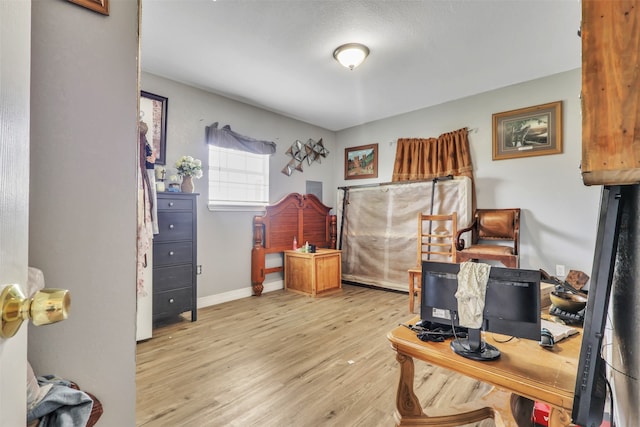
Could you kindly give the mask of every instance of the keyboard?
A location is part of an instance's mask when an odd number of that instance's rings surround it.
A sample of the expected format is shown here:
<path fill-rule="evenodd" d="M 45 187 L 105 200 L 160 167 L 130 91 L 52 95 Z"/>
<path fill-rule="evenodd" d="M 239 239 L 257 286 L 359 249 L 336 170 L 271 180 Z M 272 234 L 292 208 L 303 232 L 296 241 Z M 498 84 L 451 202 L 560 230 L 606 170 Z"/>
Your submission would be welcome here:
<path fill-rule="evenodd" d="M 577 323 L 582 324 L 584 320 L 584 315 L 580 313 L 571 313 L 563 310 L 553 305 L 549 308 L 549 313 L 554 316 L 558 317 L 566 322 L 571 323 Z"/>

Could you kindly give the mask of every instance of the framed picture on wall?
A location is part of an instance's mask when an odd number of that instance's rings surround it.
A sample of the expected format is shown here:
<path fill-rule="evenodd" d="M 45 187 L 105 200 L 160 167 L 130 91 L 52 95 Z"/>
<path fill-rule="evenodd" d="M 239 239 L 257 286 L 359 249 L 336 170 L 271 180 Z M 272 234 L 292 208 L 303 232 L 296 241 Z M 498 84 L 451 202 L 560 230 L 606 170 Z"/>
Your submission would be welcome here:
<path fill-rule="evenodd" d="M 367 145 L 345 148 L 345 179 L 378 178 L 378 144 L 370 144 L 372 145 Z"/>
<path fill-rule="evenodd" d="M 562 101 L 549 103 L 500 113 L 493 114 L 493 160 L 497 160 L 562 153 Z"/>
<path fill-rule="evenodd" d="M 80 5 L 89 9 L 105 15 L 109 15 L 109 0 L 67 0 L 73 3 Z"/>
<path fill-rule="evenodd" d="M 157 95 L 147 92 L 141 91 L 140 104 L 140 121 L 145 123 L 148 128 L 146 137 L 153 148 L 156 158 L 155 164 L 162 165 L 166 165 L 166 139 L 167 117 L 167 108 L 168 98 Z"/>

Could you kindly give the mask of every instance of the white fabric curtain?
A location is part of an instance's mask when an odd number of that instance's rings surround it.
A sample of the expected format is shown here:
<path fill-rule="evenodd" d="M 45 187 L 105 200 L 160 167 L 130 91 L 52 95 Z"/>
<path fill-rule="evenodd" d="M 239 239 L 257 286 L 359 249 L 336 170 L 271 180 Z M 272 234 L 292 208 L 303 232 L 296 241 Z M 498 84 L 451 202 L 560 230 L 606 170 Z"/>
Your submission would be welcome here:
<path fill-rule="evenodd" d="M 431 212 L 431 197 L 433 182 L 429 181 L 349 188 L 344 219 L 342 215 L 344 191 L 339 191 L 337 204 L 338 226 L 342 225 L 339 235 L 342 239 L 342 273 L 343 280 L 393 289 L 408 290 L 408 269 L 415 267 L 417 252 L 418 213 L 448 214 L 456 211 L 458 216 L 458 229 L 465 227 L 470 223 L 472 212 L 472 191 L 471 180 L 467 177 L 456 177 L 447 181 L 439 181 L 435 184 L 433 210 Z"/>

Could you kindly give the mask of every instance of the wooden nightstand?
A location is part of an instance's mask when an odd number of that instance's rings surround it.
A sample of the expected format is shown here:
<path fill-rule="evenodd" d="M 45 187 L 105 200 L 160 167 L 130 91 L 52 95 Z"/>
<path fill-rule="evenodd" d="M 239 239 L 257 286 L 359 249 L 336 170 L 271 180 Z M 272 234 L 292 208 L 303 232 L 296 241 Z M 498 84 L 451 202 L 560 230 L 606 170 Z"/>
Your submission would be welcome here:
<path fill-rule="evenodd" d="M 341 251 L 332 249 L 318 249 L 316 253 L 306 253 L 290 250 L 284 252 L 284 289 L 313 296 L 319 296 L 341 291 Z"/>

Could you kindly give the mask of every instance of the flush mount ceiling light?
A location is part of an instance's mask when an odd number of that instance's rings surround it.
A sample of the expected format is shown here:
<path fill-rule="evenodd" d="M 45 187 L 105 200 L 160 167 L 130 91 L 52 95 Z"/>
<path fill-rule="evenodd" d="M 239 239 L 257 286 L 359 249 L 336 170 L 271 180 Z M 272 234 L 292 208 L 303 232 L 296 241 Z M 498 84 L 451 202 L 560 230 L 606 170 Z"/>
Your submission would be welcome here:
<path fill-rule="evenodd" d="M 363 62 L 370 52 L 368 47 L 358 43 L 349 43 L 339 46 L 333 53 L 333 57 L 343 66 L 352 70 Z"/>

